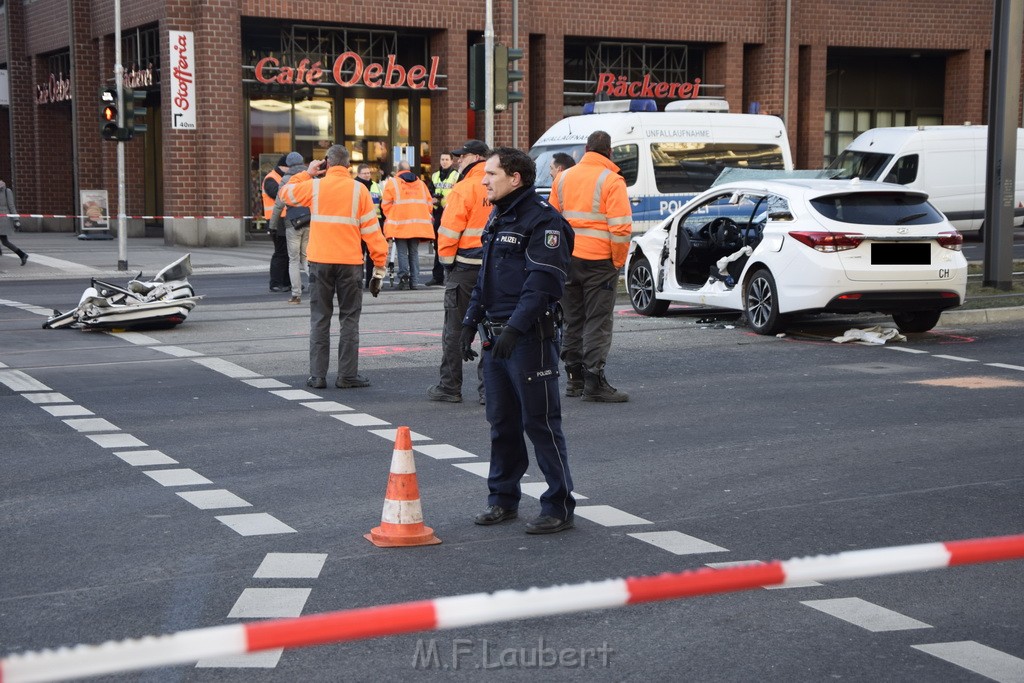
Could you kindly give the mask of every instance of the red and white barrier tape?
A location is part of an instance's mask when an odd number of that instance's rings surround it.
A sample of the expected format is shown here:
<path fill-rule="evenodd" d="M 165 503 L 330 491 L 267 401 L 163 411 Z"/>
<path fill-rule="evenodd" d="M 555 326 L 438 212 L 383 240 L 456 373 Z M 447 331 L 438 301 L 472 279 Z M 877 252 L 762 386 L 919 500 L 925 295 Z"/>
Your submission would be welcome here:
<path fill-rule="evenodd" d="M 967 564 L 1024 559 L 1024 535 L 874 549 L 716 569 L 706 568 L 679 573 L 514 591 L 473 594 L 260 622 L 237 624 L 185 631 L 170 635 L 13 655 L 0 661 L 0 683 L 28 683 L 63 680 L 195 662 L 201 659 L 237 655 L 270 649 L 318 645 L 428 630 L 461 628 L 467 626 L 757 588 L 791 582 L 841 580 L 929 570 Z"/>
<path fill-rule="evenodd" d="M 240 216 L 210 215 L 125 215 L 125 219 L 165 220 L 164 219 L 231 219 L 242 220 L 260 218 L 256 216 Z M 40 214 L 0 214 L 9 218 L 40 218 L 71 219 L 88 218 L 88 216 L 80 215 Z M 119 217 L 118 215 L 106 217 L 111 221 L 115 220 Z"/>

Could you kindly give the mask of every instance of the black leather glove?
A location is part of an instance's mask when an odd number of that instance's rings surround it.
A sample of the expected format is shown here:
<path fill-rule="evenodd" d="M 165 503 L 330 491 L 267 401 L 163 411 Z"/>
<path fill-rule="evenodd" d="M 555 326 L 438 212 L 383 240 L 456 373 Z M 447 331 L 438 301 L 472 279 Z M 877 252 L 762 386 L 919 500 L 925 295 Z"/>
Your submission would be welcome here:
<path fill-rule="evenodd" d="M 511 358 L 515 346 L 522 334 L 512 327 L 506 326 L 503 332 L 494 343 L 492 349 L 493 357 L 499 359 L 506 359 Z"/>
<path fill-rule="evenodd" d="M 476 335 L 476 331 L 474 327 L 464 326 L 461 333 L 460 340 L 460 346 L 462 353 L 463 360 L 468 362 L 477 358 L 479 354 L 471 348 Z"/>

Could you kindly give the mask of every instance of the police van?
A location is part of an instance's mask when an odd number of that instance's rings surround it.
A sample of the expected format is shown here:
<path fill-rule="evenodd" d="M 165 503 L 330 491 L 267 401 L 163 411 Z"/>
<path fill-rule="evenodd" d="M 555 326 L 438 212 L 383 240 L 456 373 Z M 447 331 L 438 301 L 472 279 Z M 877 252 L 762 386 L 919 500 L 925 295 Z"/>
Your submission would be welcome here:
<path fill-rule="evenodd" d="M 728 113 L 728 103 L 722 100 L 681 100 L 668 103 L 663 111 L 657 111 L 654 100 L 620 100 L 587 104 L 582 115 L 566 118 L 556 123 L 539 138 L 529 152 L 537 165 L 536 187 L 545 197 L 549 194 L 552 181 L 549 168 L 553 156 L 562 151 L 578 161 L 582 158 L 588 136 L 597 129 L 607 132 L 612 139 L 612 159 L 625 179 L 633 211 L 633 232 L 644 232 L 668 216 L 695 195 L 709 188 L 724 168 L 736 168 L 792 170 L 793 166 L 787 135 L 782 120 L 774 116 Z"/>

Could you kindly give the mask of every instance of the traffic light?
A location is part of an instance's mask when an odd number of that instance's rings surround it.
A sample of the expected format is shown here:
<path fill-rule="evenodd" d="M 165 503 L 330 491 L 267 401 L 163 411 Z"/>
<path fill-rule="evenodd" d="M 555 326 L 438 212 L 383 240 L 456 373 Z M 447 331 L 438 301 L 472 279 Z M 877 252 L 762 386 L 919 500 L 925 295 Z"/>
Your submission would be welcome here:
<path fill-rule="evenodd" d="M 485 44 L 475 44 L 470 47 L 469 74 L 469 109 L 476 111 L 485 111 L 486 88 L 485 71 Z"/>
<path fill-rule="evenodd" d="M 516 82 L 524 80 L 524 73 L 512 66 L 514 62 L 524 57 L 524 50 L 516 48 L 509 48 L 504 45 L 495 44 L 494 49 L 494 110 L 498 112 L 505 111 L 510 105 L 523 101 L 523 94 L 517 91 L 510 91 L 509 86 Z"/>
<path fill-rule="evenodd" d="M 99 111 L 100 117 L 100 131 L 104 140 L 119 140 L 118 133 L 119 129 L 118 122 L 118 112 L 117 91 L 113 88 L 102 88 L 100 91 L 100 107 Z"/>
<path fill-rule="evenodd" d="M 144 133 L 148 130 L 143 118 L 147 115 L 147 108 L 138 105 L 144 104 L 148 92 L 144 90 L 135 90 L 128 88 L 123 88 L 122 106 L 124 113 L 124 130 L 122 139 L 129 140 L 137 133 Z"/>

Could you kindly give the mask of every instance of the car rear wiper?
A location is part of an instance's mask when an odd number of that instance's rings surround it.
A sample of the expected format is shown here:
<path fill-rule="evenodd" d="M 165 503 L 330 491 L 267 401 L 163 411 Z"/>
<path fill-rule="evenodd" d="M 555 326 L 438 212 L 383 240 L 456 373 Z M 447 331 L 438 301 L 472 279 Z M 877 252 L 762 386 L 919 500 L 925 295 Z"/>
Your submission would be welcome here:
<path fill-rule="evenodd" d="M 924 217 L 928 215 L 926 212 L 921 212 L 905 216 L 895 221 L 895 224 L 899 225 L 904 224 L 917 219 Z"/>

